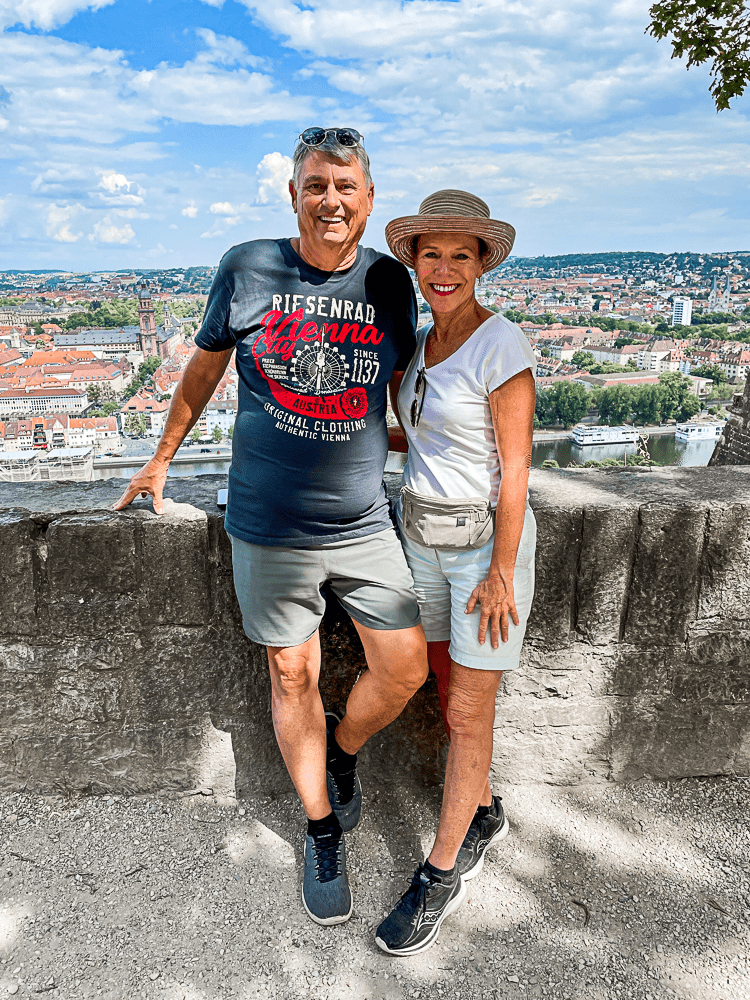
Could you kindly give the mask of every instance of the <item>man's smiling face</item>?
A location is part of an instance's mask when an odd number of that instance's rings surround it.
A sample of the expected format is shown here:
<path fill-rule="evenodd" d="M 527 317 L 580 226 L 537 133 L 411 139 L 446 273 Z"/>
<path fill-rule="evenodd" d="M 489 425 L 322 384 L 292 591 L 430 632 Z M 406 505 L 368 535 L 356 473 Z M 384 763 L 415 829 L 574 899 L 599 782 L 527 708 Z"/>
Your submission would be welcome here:
<path fill-rule="evenodd" d="M 373 205 L 374 186 L 368 186 L 361 167 L 355 158 L 348 162 L 339 161 L 323 153 L 313 152 L 303 162 L 297 187 L 290 181 L 290 190 L 293 207 L 297 215 L 302 247 L 308 245 L 326 253 L 336 252 L 345 257 L 353 251 L 362 235 Z"/>

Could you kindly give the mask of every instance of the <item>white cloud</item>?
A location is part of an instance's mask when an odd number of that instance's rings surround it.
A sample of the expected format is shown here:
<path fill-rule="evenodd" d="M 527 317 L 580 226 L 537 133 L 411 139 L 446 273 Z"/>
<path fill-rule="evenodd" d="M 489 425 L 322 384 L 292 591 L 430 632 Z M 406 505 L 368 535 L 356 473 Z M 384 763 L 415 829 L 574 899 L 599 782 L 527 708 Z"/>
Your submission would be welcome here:
<path fill-rule="evenodd" d="M 289 200 L 288 184 L 292 176 L 293 162 L 291 158 L 278 152 L 273 152 L 265 155 L 260 162 L 257 169 L 258 183 L 258 200 L 263 204 L 278 200 L 288 204 Z"/>
<path fill-rule="evenodd" d="M 129 243 L 135 236 L 135 232 L 129 223 L 121 227 L 116 226 L 110 218 L 105 216 L 94 225 L 93 230 L 88 237 L 90 241 L 111 244 L 124 244 Z"/>
<path fill-rule="evenodd" d="M 181 211 L 181 214 L 189 218 L 195 218 L 198 213 L 198 209 L 195 202 L 191 201 L 188 206 L 184 207 Z"/>
<path fill-rule="evenodd" d="M 114 3 L 114 0 L 15 0 L 0 0 L 0 27 L 10 26 L 20 23 L 28 27 L 34 26 L 46 30 L 67 23 L 78 11 L 90 9 L 96 10 Z"/>
<path fill-rule="evenodd" d="M 99 186 L 112 194 L 120 191 L 120 189 L 125 188 L 129 191 L 131 183 L 126 176 L 113 170 L 108 170 L 104 171 L 98 171 L 100 174 Z"/>
<path fill-rule="evenodd" d="M 234 216 L 238 214 L 237 211 L 230 202 L 217 202 L 210 205 L 209 211 L 213 214 L 227 216 Z"/>
<path fill-rule="evenodd" d="M 52 204 L 48 209 L 46 225 L 46 234 L 57 242 L 70 243 L 76 242 L 83 236 L 83 232 L 73 233 L 70 227 L 74 218 L 86 210 L 81 204 L 65 205 Z"/>

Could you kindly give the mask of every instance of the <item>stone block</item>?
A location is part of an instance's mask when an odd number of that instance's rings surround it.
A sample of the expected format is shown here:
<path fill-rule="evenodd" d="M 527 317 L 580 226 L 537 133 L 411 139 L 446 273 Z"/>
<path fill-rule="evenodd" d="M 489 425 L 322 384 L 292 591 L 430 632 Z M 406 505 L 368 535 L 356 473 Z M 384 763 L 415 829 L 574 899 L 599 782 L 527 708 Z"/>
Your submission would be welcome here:
<path fill-rule="evenodd" d="M 46 697 L 53 651 L 52 647 L 20 641 L 0 643 L 0 732 L 10 736 L 29 731 L 35 732 L 44 729 L 46 714 Z"/>
<path fill-rule="evenodd" d="M 148 517 L 142 523 L 140 562 L 142 585 L 142 613 L 144 625 L 205 625 L 211 620 L 208 548 L 208 526 L 206 513 L 188 504 L 177 504 L 165 501 L 165 515 Z"/>
<path fill-rule="evenodd" d="M 144 632 L 134 641 L 129 670 L 129 720 L 134 724 L 159 723 L 166 719 L 169 725 L 180 724 L 209 712 L 216 720 L 231 719 L 247 712 L 246 690 L 248 673 L 252 667 L 248 641 L 241 635 L 221 635 L 212 628 L 165 626 Z M 217 720 L 216 728 L 226 728 Z"/>
<path fill-rule="evenodd" d="M 496 710 L 493 755 L 491 777 L 499 783 L 532 783 L 571 784 L 608 776 L 610 721 L 609 707 L 606 699 L 591 698 L 566 701 L 562 699 L 546 700 L 530 704 L 527 699 L 499 698 Z"/>
<path fill-rule="evenodd" d="M 750 506 L 746 504 L 714 505 L 709 511 L 707 532 L 701 567 L 701 588 L 697 620 L 702 628 L 733 630 L 739 627 L 747 627 L 750 622 L 750 528 Z"/>
<path fill-rule="evenodd" d="M 56 635 L 101 635 L 113 632 L 136 631 L 140 622 L 141 586 L 141 562 L 138 550 L 139 518 L 110 512 L 64 516 L 52 521 L 47 530 L 46 586 L 41 595 L 48 603 L 51 632 Z"/>
<path fill-rule="evenodd" d="M 636 536 L 638 531 L 638 507 L 632 504 L 590 506 L 584 507 L 581 551 L 577 569 L 575 613 L 575 629 L 590 642 L 598 644 L 619 639 L 629 590 Z"/>
<path fill-rule="evenodd" d="M 607 686 L 607 694 L 627 698 L 634 698 L 646 694 L 658 696 L 668 695 L 671 690 L 674 662 L 667 657 L 669 651 L 662 646 L 646 647 L 623 643 L 615 649 L 612 675 Z M 682 653 L 677 650 L 672 658 L 676 661 Z"/>
<path fill-rule="evenodd" d="M 670 654 L 671 693 L 678 700 L 700 705 L 705 702 L 733 705 L 750 705 L 750 630 L 732 632 L 696 633 L 689 636 L 685 653 L 681 655 Z"/>
<path fill-rule="evenodd" d="M 699 585 L 699 568 L 707 516 L 707 506 L 700 504 L 661 504 L 651 503 L 640 507 L 640 529 L 638 533 L 629 599 L 622 638 L 633 645 L 653 646 L 660 642 L 666 644 L 678 644 L 684 641 L 689 623 L 696 617 Z"/>
<path fill-rule="evenodd" d="M 733 774 L 738 750 L 750 731 L 750 707 L 679 701 L 668 697 L 656 701 L 644 699 L 619 700 L 612 727 L 612 779 L 619 781 L 631 781 L 644 776 L 662 779 L 690 776 Z"/>
<path fill-rule="evenodd" d="M 37 580 L 35 576 L 35 559 L 40 532 L 34 520 L 22 514 L 0 514 L 0 634 L 14 635 L 35 634 L 39 627 L 37 603 Z"/>
<path fill-rule="evenodd" d="M 540 640 L 553 649 L 567 644 L 572 625 L 576 582 L 576 571 L 581 542 L 583 518 L 581 510 L 546 506 L 534 507 L 537 524 L 537 545 L 535 567 L 536 578 L 535 595 L 527 627 L 527 636 L 531 639 Z"/>
<path fill-rule="evenodd" d="M 207 528 L 208 532 L 208 569 L 211 588 L 211 602 L 212 622 L 216 626 L 219 622 L 242 630 L 242 618 L 233 583 L 232 547 L 231 540 L 224 528 L 224 516 L 209 515 Z"/>

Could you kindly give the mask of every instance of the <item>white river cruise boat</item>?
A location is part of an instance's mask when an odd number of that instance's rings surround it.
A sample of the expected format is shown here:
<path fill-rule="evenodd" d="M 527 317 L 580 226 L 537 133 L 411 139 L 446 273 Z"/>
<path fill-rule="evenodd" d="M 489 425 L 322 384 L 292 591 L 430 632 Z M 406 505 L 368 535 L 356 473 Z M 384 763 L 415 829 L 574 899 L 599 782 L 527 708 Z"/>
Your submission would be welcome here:
<path fill-rule="evenodd" d="M 638 431 L 632 427 L 623 425 L 619 426 L 596 426 L 584 424 L 577 424 L 571 430 L 570 437 L 578 446 L 615 444 L 628 443 L 637 444 L 639 439 Z"/>
<path fill-rule="evenodd" d="M 688 441 L 711 439 L 716 440 L 720 437 L 724 426 L 724 422 L 719 423 L 715 422 L 702 421 L 700 422 L 691 422 L 679 423 L 676 425 L 675 436 L 677 440 Z"/>

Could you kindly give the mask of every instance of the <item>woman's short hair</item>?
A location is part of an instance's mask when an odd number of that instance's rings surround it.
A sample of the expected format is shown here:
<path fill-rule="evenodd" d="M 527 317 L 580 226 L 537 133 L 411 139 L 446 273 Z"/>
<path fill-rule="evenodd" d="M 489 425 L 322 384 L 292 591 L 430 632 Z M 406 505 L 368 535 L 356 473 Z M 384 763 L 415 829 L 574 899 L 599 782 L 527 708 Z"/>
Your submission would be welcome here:
<path fill-rule="evenodd" d="M 300 141 L 295 149 L 293 157 L 293 184 L 297 188 L 303 164 L 309 155 L 314 152 L 319 152 L 341 161 L 349 163 L 355 160 L 360 166 L 364 174 L 367 187 L 372 186 L 369 158 L 363 144 L 360 143 L 354 146 L 345 146 L 338 142 L 330 132 L 323 142 L 315 146 L 309 146 Z"/>

